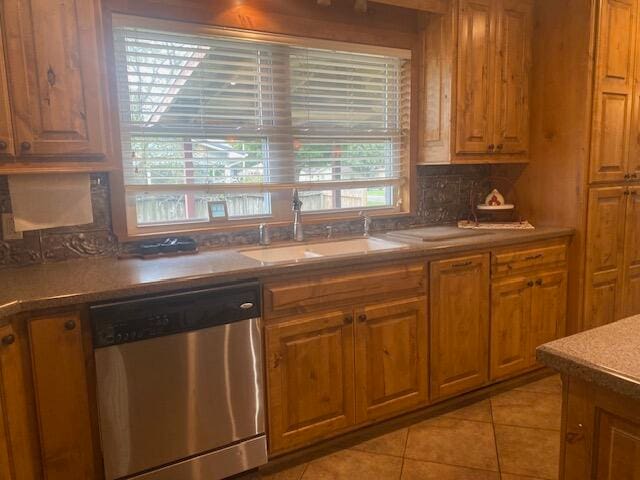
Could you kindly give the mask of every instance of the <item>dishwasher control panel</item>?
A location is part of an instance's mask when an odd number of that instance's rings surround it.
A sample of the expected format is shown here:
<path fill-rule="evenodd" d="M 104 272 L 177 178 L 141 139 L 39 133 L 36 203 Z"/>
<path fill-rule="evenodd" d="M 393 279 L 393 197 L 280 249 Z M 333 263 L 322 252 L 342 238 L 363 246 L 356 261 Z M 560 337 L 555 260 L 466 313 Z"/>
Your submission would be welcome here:
<path fill-rule="evenodd" d="M 94 348 L 98 348 L 145 340 L 158 337 L 227 324 L 248 319 L 260 317 L 260 289 L 257 283 L 239 285 L 178 293 L 114 303 L 92 306 L 90 310 L 93 333 Z"/>

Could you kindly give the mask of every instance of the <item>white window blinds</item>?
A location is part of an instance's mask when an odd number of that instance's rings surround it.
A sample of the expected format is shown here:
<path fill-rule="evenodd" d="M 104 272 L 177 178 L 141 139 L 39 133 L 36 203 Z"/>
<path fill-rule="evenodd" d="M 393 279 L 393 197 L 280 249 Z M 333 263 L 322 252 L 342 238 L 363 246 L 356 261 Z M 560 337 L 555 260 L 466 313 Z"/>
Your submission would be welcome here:
<path fill-rule="evenodd" d="M 345 50 L 300 46 L 299 42 L 265 41 L 204 33 L 189 33 L 137 27 L 115 22 L 114 39 L 125 186 L 128 191 L 173 191 L 202 189 L 219 193 L 234 189 L 263 192 L 295 187 L 310 191 L 330 188 L 387 187 L 396 189 L 394 196 L 386 194 L 384 205 L 392 204 L 407 173 L 410 106 L 410 61 L 407 55 L 378 55 Z"/>

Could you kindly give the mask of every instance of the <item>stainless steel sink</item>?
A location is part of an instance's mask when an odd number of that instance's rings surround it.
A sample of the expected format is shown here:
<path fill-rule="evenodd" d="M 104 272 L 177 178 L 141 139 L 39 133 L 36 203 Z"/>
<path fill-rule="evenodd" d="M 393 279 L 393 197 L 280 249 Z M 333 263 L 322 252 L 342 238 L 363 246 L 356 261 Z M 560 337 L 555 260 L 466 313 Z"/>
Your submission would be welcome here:
<path fill-rule="evenodd" d="M 360 254 L 367 254 L 373 252 L 385 251 L 408 248 L 407 245 L 373 237 L 368 238 L 362 238 L 343 240 L 277 247 L 267 247 L 245 250 L 238 252 L 245 256 L 259 261 L 264 264 L 270 264 L 288 262 L 297 262 L 320 258 L 334 257 L 338 256 Z"/>

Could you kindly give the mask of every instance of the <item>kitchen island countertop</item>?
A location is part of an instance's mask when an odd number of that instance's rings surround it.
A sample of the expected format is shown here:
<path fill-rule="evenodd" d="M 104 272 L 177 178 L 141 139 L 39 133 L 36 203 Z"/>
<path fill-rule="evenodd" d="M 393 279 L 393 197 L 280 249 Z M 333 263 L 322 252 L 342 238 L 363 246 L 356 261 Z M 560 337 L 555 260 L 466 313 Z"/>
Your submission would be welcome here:
<path fill-rule="evenodd" d="M 546 365 L 567 375 L 576 377 L 633 398 L 640 399 L 640 314 L 600 327 L 554 341 L 538 347 L 537 358 Z"/>

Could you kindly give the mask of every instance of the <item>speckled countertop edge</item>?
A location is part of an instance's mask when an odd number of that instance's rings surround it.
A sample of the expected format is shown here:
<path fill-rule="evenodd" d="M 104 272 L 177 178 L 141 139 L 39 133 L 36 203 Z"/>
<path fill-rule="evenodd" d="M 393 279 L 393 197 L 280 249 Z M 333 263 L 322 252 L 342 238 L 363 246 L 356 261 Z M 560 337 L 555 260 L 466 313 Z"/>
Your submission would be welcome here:
<path fill-rule="evenodd" d="M 0 277 L 9 280 L 6 288 L 0 288 L 0 326 L 7 323 L 12 316 L 23 312 L 113 300 L 189 288 L 195 288 L 239 281 L 264 279 L 273 275 L 302 274 L 330 268 L 357 266 L 396 260 L 406 260 L 475 251 L 488 251 L 494 248 L 553 239 L 572 235 L 575 231 L 570 228 L 543 227 L 535 230 L 525 231 L 499 231 L 479 236 L 431 242 L 405 240 L 380 234 L 372 236 L 408 245 L 405 249 L 317 259 L 295 263 L 284 263 L 264 265 L 238 253 L 249 248 L 203 251 L 197 255 L 147 260 L 118 260 L 113 258 L 96 260 L 79 260 L 60 263 L 8 269 L 0 271 Z M 171 274 L 157 273 L 165 271 L 176 272 Z M 71 284 L 67 289 L 64 282 Z M 214 268 L 219 263 L 220 267 Z"/>
<path fill-rule="evenodd" d="M 560 339 L 538 347 L 536 354 L 538 360 L 549 367 L 570 376 L 574 376 L 586 381 L 614 391 L 620 394 L 640 400 L 640 337 L 632 333 L 640 330 L 640 315 L 618 321 L 608 325 Z"/>

